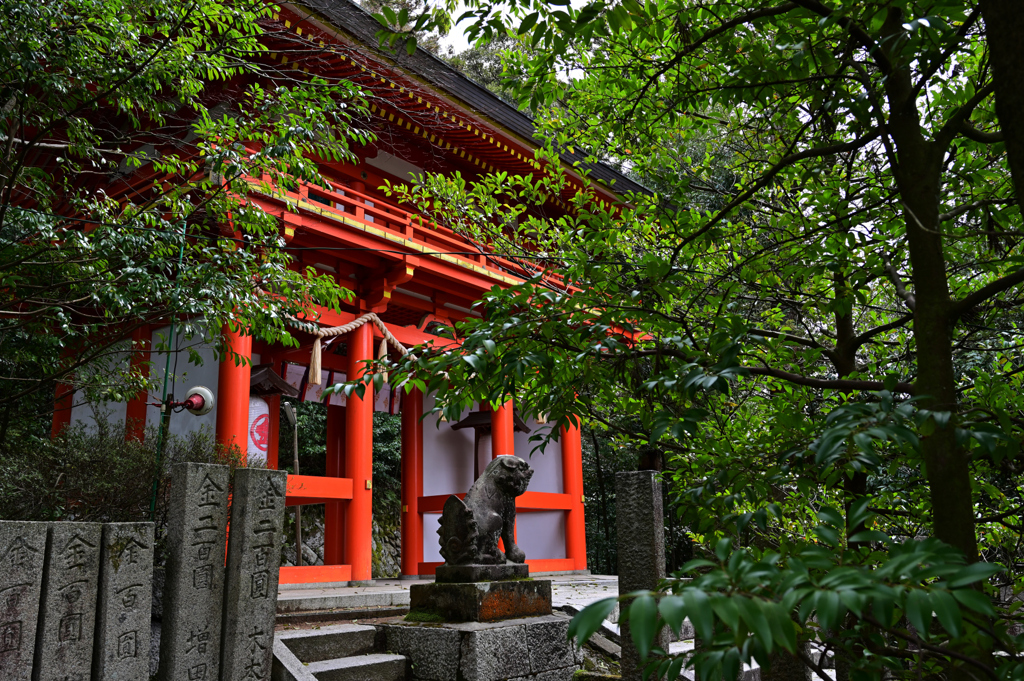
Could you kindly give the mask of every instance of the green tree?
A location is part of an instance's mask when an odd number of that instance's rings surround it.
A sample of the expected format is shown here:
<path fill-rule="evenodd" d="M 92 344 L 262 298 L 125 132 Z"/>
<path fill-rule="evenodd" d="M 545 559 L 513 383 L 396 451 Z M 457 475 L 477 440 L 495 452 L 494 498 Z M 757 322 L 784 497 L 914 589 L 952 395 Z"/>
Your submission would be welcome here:
<path fill-rule="evenodd" d="M 990 559 L 1007 560 L 1008 578 L 1019 583 L 1020 485 L 1019 285 L 1024 281 L 1012 138 L 1022 133 L 1018 110 L 992 101 L 993 92 L 1018 96 L 1019 57 L 981 15 L 1005 3 L 876 1 L 851 3 L 669 0 L 663 3 L 511 4 L 536 53 L 513 68 L 531 74 L 519 84 L 519 99 L 532 104 L 553 151 L 576 150 L 629 167 L 659 190 L 618 210 L 596 206 L 581 192 L 568 216 L 544 219 L 546 197 L 563 191 L 552 155 L 546 178 L 490 177 L 475 185 L 441 177 L 400 193 L 434 220 L 465 231 L 538 270 L 536 281 L 487 295 L 484 318 L 461 325 L 462 354 L 420 351 L 401 368 L 412 383 L 439 390 L 445 410 L 476 398 L 498 401 L 513 393 L 526 410 L 550 413 L 557 425 L 577 414 L 635 443 L 671 452 L 671 476 L 708 558 L 689 567 L 708 572 L 660 611 L 646 599 L 633 608 L 642 640 L 660 623 L 705 616 L 707 649 L 691 661 L 702 675 L 733 675 L 740 662 L 795 647 L 816 615 L 823 640 L 860 673 L 979 673 L 1007 678 L 1021 675 L 1020 643 L 1006 633 L 1006 622 L 975 589 L 999 568 L 979 563 L 979 536 Z M 505 9 L 470 2 L 474 32 L 486 38 L 506 30 Z M 684 660 L 655 659 L 659 675 L 676 676 Z M 544 268 L 575 287 L 567 290 L 541 278 Z M 922 530 L 940 541 L 917 541 Z"/>
<path fill-rule="evenodd" d="M 71 382 L 102 399 L 125 400 L 146 386 L 148 373 L 119 368 L 132 330 L 176 318 L 187 336 L 209 336 L 218 344 L 221 326 L 227 322 L 267 341 L 293 344 L 286 322 L 290 316 L 302 316 L 312 301 L 334 307 L 349 294 L 333 281 L 289 268 L 292 258 L 282 249 L 278 221 L 249 199 L 252 192 L 320 180 L 317 161 L 350 159 L 349 142 L 366 143 L 372 135 L 359 124 L 366 105 L 358 88 L 346 82 L 328 82 L 271 60 L 266 42 L 275 29 L 272 7 L 261 2 L 70 0 L 43 1 L 1 0 L 0 9 L 0 209 L 0 409 L 25 415 L 40 406 L 33 396 L 51 391 L 56 380 Z M 308 46 L 290 36 L 296 61 Z"/>

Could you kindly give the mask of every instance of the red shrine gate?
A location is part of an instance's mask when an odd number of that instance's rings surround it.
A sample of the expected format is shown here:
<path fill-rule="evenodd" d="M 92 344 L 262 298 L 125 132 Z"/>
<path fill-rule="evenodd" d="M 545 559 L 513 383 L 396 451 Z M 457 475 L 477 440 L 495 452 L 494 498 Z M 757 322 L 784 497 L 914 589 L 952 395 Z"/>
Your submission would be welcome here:
<path fill-rule="evenodd" d="M 342 313 L 318 309 L 320 326 L 337 327 L 373 311 L 399 342 L 408 347 L 426 341 L 449 342 L 430 333 L 434 324 L 447 325 L 476 313 L 470 308 L 490 287 L 509 285 L 535 274 L 484 250 L 475 255 L 479 246 L 442 227 L 411 220 L 408 213 L 375 189 L 388 181 L 400 184 L 421 171 L 460 172 L 469 179 L 498 169 L 523 175 L 544 170 L 534 158 L 533 128 L 528 118 L 424 51 L 391 59 L 375 51 L 377 22 L 347 0 L 316 0 L 314 9 L 289 4 L 275 18 L 282 33 L 320 45 L 323 53 L 312 52 L 291 68 L 356 82 L 371 92 L 378 142 L 356 150 L 360 164 L 321 163 L 321 173 L 331 181 L 328 187 L 301 186 L 295 193 L 281 189 L 251 195 L 265 210 L 281 217 L 281 234 L 296 254 L 296 267 L 311 266 L 357 293 Z M 383 390 L 381 395 L 328 400 L 327 477 L 288 476 L 287 505 L 326 504 L 324 566 L 282 567 L 280 583 L 364 582 L 371 579 L 372 495 L 372 415 L 375 407 L 402 413 L 402 576 L 430 575 L 440 562 L 435 531 L 442 506 L 449 494 L 465 492 L 488 459 L 513 452 L 528 459 L 536 471 L 529 491 L 517 500 L 519 538 L 533 573 L 586 570 L 581 444 L 578 428 L 561 431 L 557 446 L 530 458 L 528 436 L 514 431 L 512 401 L 490 413 L 490 435 L 483 435 L 479 462 L 472 433 L 422 417 L 429 397 L 414 392 L 399 399 Z M 251 337 L 224 329 L 234 352 L 251 360 L 252 366 L 228 360 L 191 368 L 176 392 L 200 382 L 217 394 L 216 411 L 204 417 L 183 417 L 173 422 L 172 433 L 211 425 L 219 442 L 236 444 L 249 454 L 265 452 L 268 467 L 279 467 L 279 395 L 253 395 L 252 371 L 270 368 L 300 392 L 299 399 L 317 399 L 324 385 L 358 374 L 383 336 L 373 324 L 366 323 L 323 349 L 320 389 L 308 384 L 311 335 L 295 332 L 304 347 L 295 350 L 253 341 Z M 143 424 L 157 422 L 156 394 L 113 407 L 113 417 L 125 416 L 129 437 L 143 437 Z M 66 386 L 58 389 L 54 429 L 91 418 Z M 606 167 L 591 167 L 591 178 L 635 190 L 637 186 Z M 593 191 L 601 202 L 618 202 L 616 194 L 600 188 Z M 551 210 L 565 210 L 571 186 L 563 197 L 552 197 Z M 151 341 L 162 329 L 137 332 L 134 341 Z M 156 375 L 164 365 L 151 353 Z M 141 352 L 131 362 L 147 360 Z"/>

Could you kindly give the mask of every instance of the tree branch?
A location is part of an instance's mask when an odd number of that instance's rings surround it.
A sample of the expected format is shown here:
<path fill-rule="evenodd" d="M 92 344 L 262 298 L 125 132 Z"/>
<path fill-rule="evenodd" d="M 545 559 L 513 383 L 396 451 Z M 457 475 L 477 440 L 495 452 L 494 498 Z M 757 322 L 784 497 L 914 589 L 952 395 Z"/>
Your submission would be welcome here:
<path fill-rule="evenodd" d="M 858 348 L 875 336 L 880 334 L 903 326 L 913 320 L 913 314 L 907 314 L 894 321 L 875 328 L 861 334 L 853 339 L 854 348 Z"/>
<path fill-rule="evenodd" d="M 741 205 L 758 191 L 769 184 L 776 175 L 787 167 L 803 160 L 833 155 L 858 150 L 878 138 L 882 133 L 876 128 L 864 136 L 853 141 L 808 149 L 784 157 L 764 173 L 750 188 L 739 195 L 722 208 L 708 222 L 695 232 L 682 239 L 673 254 L 673 261 L 678 255 L 682 249 L 709 231 L 734 209 Z"/>
<path fill-rule="evenodd" d="M 953 303 L 951 310 L 950 322 L 955 322 L 963 315 L 986 300 L 1024 282 L 1024 267 L 1012 273 L 1002 277 L 977 290 L 959 301 Z"/>
<path fill-rule="evenodd" d="M 966 103 L 957 109 L 938 132 L 934 140 L 945 150 L 956 134 L 962 132 L 964 124 L 968 121 L 975 108 L 983 101 L 994 92 L 994 83 L 990 81 L 976 91 L 975 95 L 969 99 Z"/>
<path fill-rule="evenodd" d="M 881 390 L 885 389 L 884 383 L 877 381 L 850 379 L 822 379 L 807 377 L 789 372 L 765 367 L 745 367 L 746 371 L 752 375 L 766 376 L 783 380 L 799 385 L 820 389 L 847 390 Z M 914 384 L 906 383 L 899 383 L 895 385 L 897 391 L 912 395 L 916 394 Z"/>
<path fill-rule="evenodd" d="M 847 16 L 841 16 L 836 19 L 837 24 L 844 28 L 869 54 L 884 74 L 888 75 L 892 70 L 892 64 L 881 48 L 862 26 Z M 822 17 L 830 17 L 835 13 L 817 0 L 794 0 L 796 4 Z"/>
<path fill-rule="evenodd" d="M 886 258 L 885 270 L 890 276 L 898 296 L 903 299 L 907 307 L 913 312 L 916 305 L 916 299 L 914 295 L 906 290 L 905 286 L 897 270 L 890 260 Z"/>
<path fill-rule="evenodd" d="M 706 32 L 692 43 L 687 45 L 653 73 L 649 77 L 639 92 L 633 98 L 634 102 L 628 115 L 632 116 L 651 86 L 660 80 L 661 76 L 681 62 L 683 58 L 692 53 L 708 41 L 733 28 L 762 18 L 784 14 L 796 8 L 798 3 L 788 2 L 777 7 L 760 9 L 749 12 L 724 22 L 717 27 Z"/>
<path fill-rule="evenodd" d="M 996 132 L 986 132 L 979 130 L 973 126 L 970 122 L 965 120 L 961 125 L 960 132 L 970 140 L 985 144 L 991 144 L 1001 142 L 1005 139 L 1002 131 Z"/>
<path fill-rule="evenodd" d="M 991 205 L 1004 205 L 1013 203 L 1013 199 L 983 199 L 968 204 L 964 204 L 957 207 L 946 213 L 939 214 L 938 219 L 939 222 L 945 222 L 976 208 Z"/>

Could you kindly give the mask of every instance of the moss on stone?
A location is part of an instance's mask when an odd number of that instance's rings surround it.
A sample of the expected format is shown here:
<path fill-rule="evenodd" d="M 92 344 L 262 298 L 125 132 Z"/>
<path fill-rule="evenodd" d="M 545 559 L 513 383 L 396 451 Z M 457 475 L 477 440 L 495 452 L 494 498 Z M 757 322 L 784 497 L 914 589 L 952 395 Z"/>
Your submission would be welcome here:
<path fill-rule="evenodd" d="M 441 623 L 447 620 L 439 613 L 427 610 L 412 610 L 405 616 L 404 621 L 411 622 L 437 623 Z"/>

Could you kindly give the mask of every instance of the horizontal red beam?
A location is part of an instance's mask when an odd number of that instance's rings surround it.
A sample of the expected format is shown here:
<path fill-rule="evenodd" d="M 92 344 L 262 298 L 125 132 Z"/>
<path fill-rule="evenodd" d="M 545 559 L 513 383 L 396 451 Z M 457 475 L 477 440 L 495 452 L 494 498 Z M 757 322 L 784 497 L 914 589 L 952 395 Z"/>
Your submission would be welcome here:
<path fill-rule="evenodd" d="M 347 582 L 351 581 L 351 565 L 322 565 L 320 566 L 284 566 L 280 568 L 279 577 L 279 584 L 293 584 Z"/>
<path fill-rule="evenodd" d="M 353 483 L 351 479 L 346 478 L 296 475 L 289 475 L 287 479 L 286 506 L 315 504 L 343 500 L 351 500 L 353 496 Z"/>
<path fill-rule="evenodd" d="M 516 511 L 547 510 L 571 510 L 571 499 L 569 494 L 538 492 L 527 492 L 516 499 Z M 441 512 L 445 502 L 450 495 L 419 496 L 418 509 L 421 513 Z M 466 494 L 457 494 L 458 498 L 464 498 Z"/>

